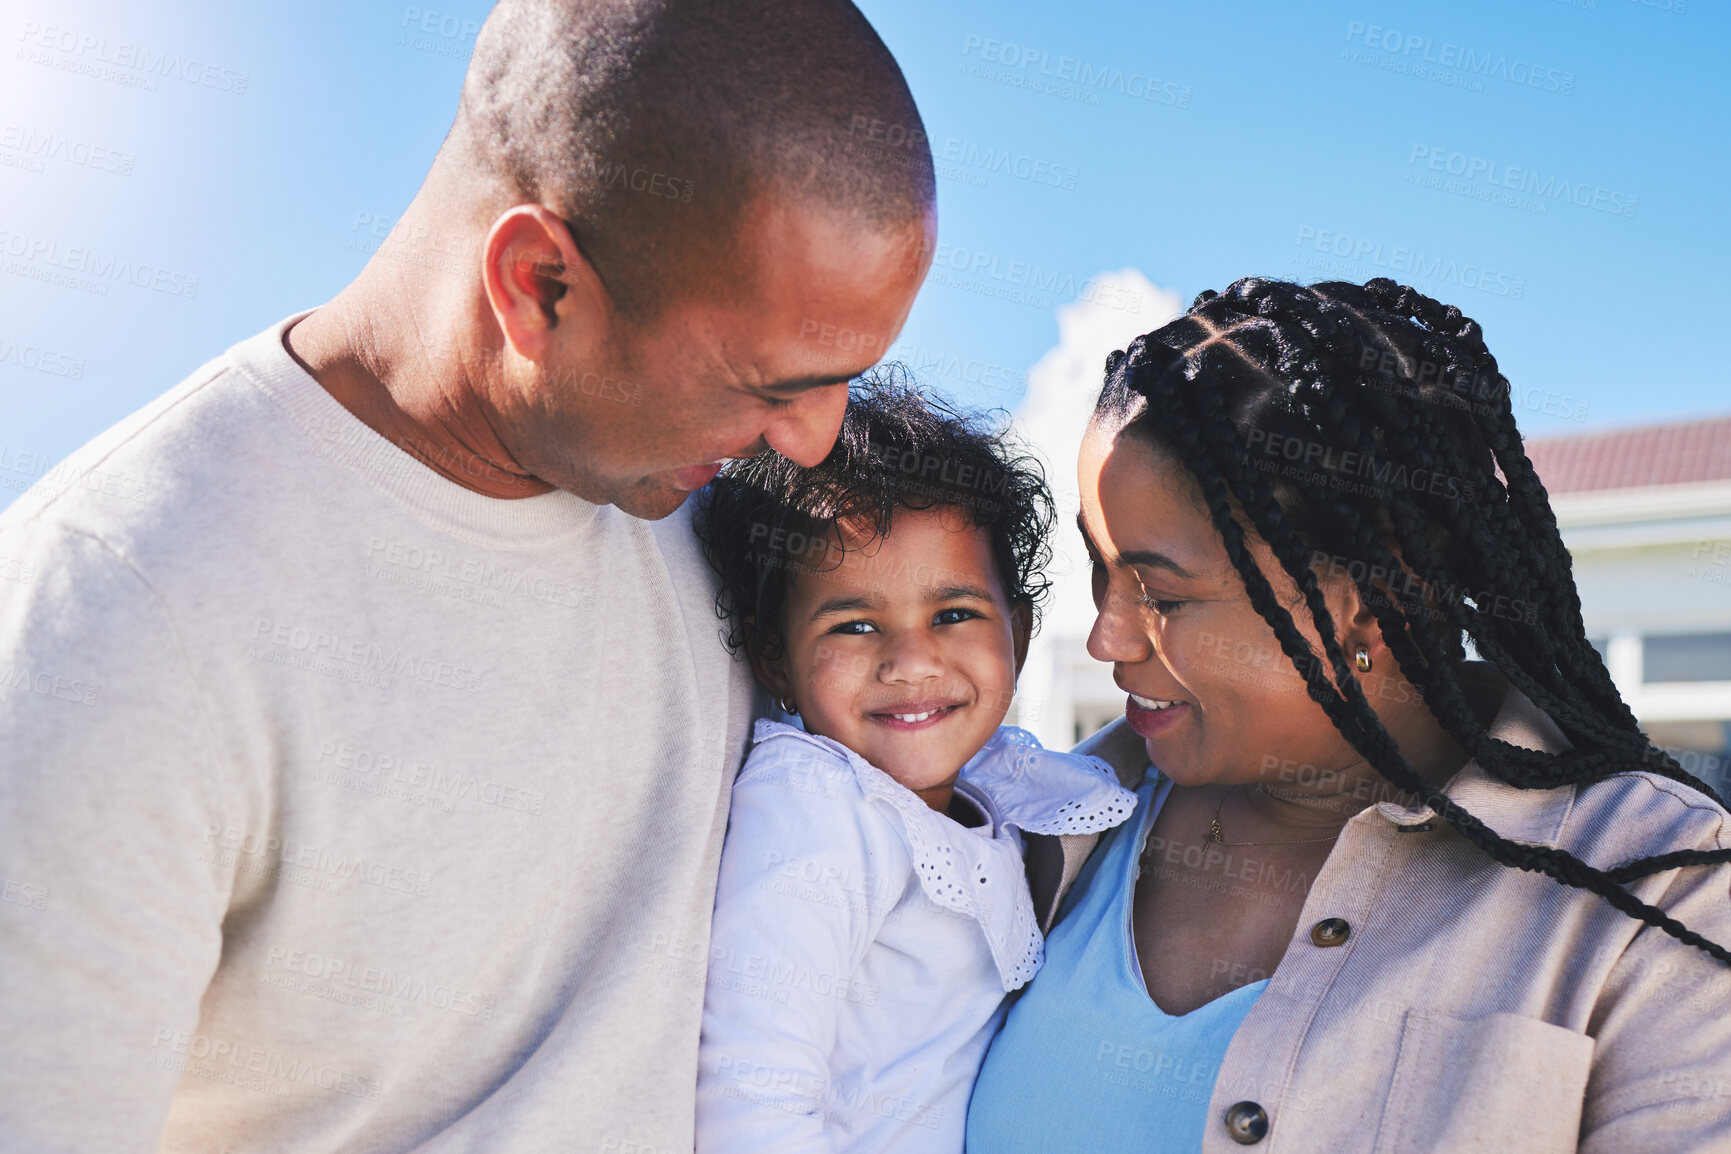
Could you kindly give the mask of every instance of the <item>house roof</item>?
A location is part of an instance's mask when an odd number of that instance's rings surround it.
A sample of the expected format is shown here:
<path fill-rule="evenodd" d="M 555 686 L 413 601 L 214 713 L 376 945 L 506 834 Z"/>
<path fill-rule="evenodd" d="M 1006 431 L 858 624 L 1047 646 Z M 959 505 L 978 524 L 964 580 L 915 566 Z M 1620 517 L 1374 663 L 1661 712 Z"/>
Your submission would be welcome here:
<path fill-rule="evenodd" d="M 1538 438 L 1526 442 L 1525 449 L 1548 492 L 1553 495 L 1601 490 L 1639 488 L 1731 479 L 1731 415 L 1569 436 Z"/>

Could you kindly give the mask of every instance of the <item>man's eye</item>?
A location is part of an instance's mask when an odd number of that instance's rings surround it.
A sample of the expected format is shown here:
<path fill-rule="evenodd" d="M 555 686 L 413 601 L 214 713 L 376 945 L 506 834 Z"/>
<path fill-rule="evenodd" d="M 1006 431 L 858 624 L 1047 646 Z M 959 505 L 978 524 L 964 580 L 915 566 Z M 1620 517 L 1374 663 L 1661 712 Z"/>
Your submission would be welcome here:
<path fill-rule="evenodd" d="M 835 634 L 861 635 L 876 631 L 875 627 L 870 621 L 856 620 L 841 623 L 833 627 L 829 632 Z"/>
<path fill-rule="evenodd" d="M 943 625 L 956 624 L 966 620 L 980 618 L 982 615 L 973 610 L 962 608 L 948 608 L 937 611 L 932 622 L 936 625 Z"/>

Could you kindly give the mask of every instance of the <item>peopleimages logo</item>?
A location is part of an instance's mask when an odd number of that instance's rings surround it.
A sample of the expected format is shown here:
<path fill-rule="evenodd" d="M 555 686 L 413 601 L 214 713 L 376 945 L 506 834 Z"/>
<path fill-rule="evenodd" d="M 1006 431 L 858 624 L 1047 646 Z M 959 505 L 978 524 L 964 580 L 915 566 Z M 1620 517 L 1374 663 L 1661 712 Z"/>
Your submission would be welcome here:
<path fill-rule="evenodd" d="M 149 46 L 73 29 L 26 21 L 18 38 L 22 45 L 14 58 L 66 71 L 157 92 L 159 79 L 177 79 L 192 85 L 244 96 L 251 74 L 166 50 L 158 51 Z"/>
<path fill-rule="evenodd" d="M 42 132 L 18 123 L 8 123 L 0 127 L 0 164 L 41 172 L 49 159 L 73 166 L 124 176 L 133 175 L 137 155 L 50 131 Z"/>
<path fill-rule="evenodd" d="M 941 242 L 935 246 L 928 281 L 1047 309 L 1052 308 L 1053 298 L 1074 299 L 1124 311 L 1139 311 L 1143 300 L 1141 294 L 1094 277 L 1047 269 L 1027 260 L 1003 259 L 999 254 Z"/>
<path fill-rule="evenodd" d="M 1375 269 L 1375 275 L 1392 275 L 1395 279 L 1435 281 L 1518 300 L 1523 298 L 1527 279 L 1485 266 L 1426 253 L 1419 249 L 1387 244 L 1377 239 L 1303 225 L 1298 232 L 1294 262 L 1324 274 L 1362 280 L 1370 278 L 1360 275 Z"/>
<path fill-rule="evenodd" d="M 6 259 L 4 272 L 106 296 L 109 283 L 127 283 L 139 288 L 185 299 L 196 299 L 199 287 L 199 277 L 159 265 L 133 261 L 114 252 L 104 252 L 92 246 L 63 245 L 58 238 L 13 231 L 0 226 L 0 252 Z"/>
<path fill-rule="evenodd" d="M 22 342 L 0 333 L 0 366 L 9 365 L 53 376 L 75 380 L 82 379 L 86 363 L 84 358 L 65 352 L 57 351 L 39 344 Z"/>
<path fill-rule="evenodd" d="M 975 142 L 949 137 L 935 156 L 939 167 L 952 166 L 957 173 L 952 178 L 986 187 L 989 176 L 994 174 L 1066 190 L 1075 190 L 1079 176 L 1078 167 L 1015 151 L 1008 147 L 982 146 Z"/>
<path fill-rule="evenodd" d="M 1573 72 L 1538 64 L 1494 51 L 1484 51 L 1428 36 L 1350 20 L 1345 35 L 1349 46 L 1360 45 L 1367 51 L 1355 52 L 1351 46 L 1341 53 L 1355 62 L 1415 74 L 1482 91 L 1485 81 L 1500 81 L 1565 96 L 1573 93 L 1576 77 Z M 1423 65 L 1433 65 L 1432 75 L 1426 75 Z"/>
<path fill-rule="evenodd" d="M 1564 203 L 1610 215 L 1633 219 L 1637 214 L 1640 198 L 1592 182 L 1575 180 L 1552 173 L 1547 175 L 1532 167 L 1509 165 L 1496 160 L 1438 146 L 1414 143 L 1409 154 L 1409 183 L 1418 175 L 1418 183 L 1448 191 L 1456 190 L 1442 183 L 1430 183 L 1423 178 L 1431 172 L 1458 178 L 1463 184 L 1493 195 L 1506 190 L 1517 196 L 1509 202 L 1515 207 L 1526 207 L 1517 200 L 1520 195 L 1531 198 L 1541 216 L 1547 212 L 1549 203 Z"/>
<path fill-rule="evenodd" d="M 974 34 L 965 36 L 962 54 L 966 59 L 958 69 L 966 74 L 1090 105 L 1101 104 L 1100 92 L 1112 92 L 1129 98 L 1179 108 L 1188 108 L 1193 90 L 1187 85 L 1122 68 L 1096 65 L 1089 61 L 1065 55 L 1053 56 L 1050 52 Z"/>

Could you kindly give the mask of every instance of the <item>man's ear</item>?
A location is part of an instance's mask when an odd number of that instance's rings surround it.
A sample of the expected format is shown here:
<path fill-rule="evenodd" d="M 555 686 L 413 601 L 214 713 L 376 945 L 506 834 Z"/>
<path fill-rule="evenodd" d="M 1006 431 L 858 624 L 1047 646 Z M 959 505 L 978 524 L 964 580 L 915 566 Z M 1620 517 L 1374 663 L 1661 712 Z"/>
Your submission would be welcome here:
<path fill-rule="evenodd" d="M 1027 655 L 1032 631 L 1033 610 L 1031 603 L 1024 601 L 1016 604 L 1010 615 L 1014 651 L 1015 673 L 1019 677 Z"/>
<path fill-rule="evenodd" d="M 505 211 L 491 226 L 484 247 L 483 282 L 495 321 L 508 344 L 520 355 L 539 364 L 546 360 L 553 330 L 563 321 L 605 316 L 611 301 L 592 265 L 577 247 L 566 222 L 542 205 L 522 204 Z"/>

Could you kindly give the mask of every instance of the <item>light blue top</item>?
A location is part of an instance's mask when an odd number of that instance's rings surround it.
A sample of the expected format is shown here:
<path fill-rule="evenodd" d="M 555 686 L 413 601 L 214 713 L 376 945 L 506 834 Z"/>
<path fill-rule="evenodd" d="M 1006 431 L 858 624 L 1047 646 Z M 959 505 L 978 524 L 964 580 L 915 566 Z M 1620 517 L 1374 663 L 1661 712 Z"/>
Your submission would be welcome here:
<path fill-rule="evenodd" d="M 1171 782 L 1151 774 L 1138 793 L 1133 818 L 1106 833 L 1066 899 L 1067 911 L 1046 942 L 1046 966 L 1016 1003 L 990 1049 L 970 1101 L 966 1137 L 967 1154 L 1047 1154 L 1060 1150 L 1085 1150 L 1095 1154 L 1193 1154 L 1201 1148 L 1214 1083 L 1230 1040 L 1267 983 L 1266 978 L 1239 988 L 1179 1017 L 1162 1012 L 1146 991 L 1131 932 L 1131 907 L 1140 853 Z"/>

